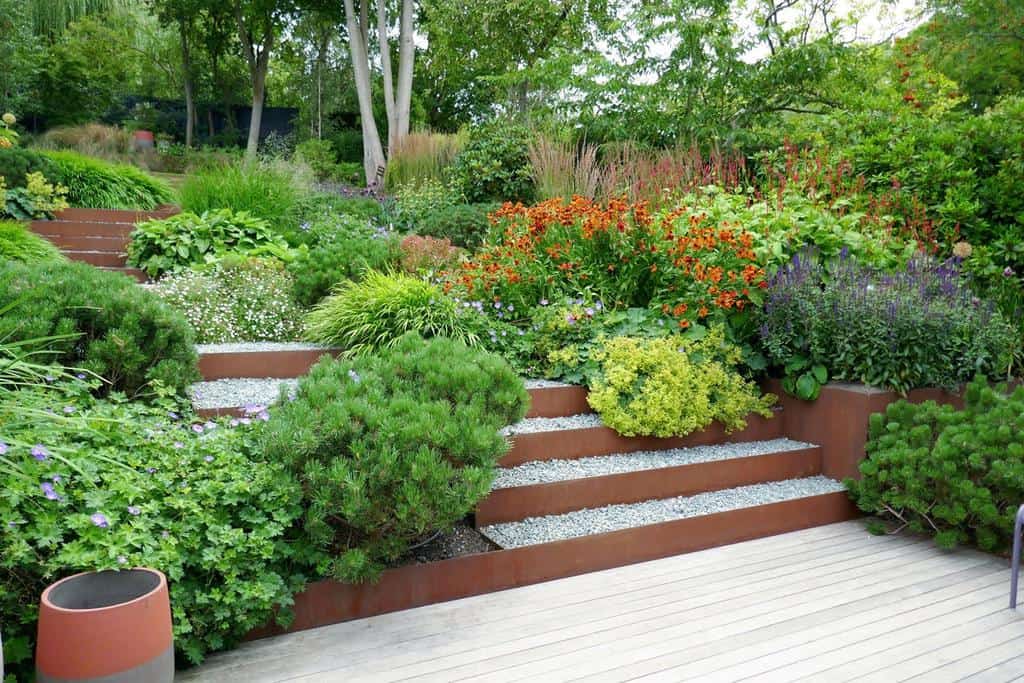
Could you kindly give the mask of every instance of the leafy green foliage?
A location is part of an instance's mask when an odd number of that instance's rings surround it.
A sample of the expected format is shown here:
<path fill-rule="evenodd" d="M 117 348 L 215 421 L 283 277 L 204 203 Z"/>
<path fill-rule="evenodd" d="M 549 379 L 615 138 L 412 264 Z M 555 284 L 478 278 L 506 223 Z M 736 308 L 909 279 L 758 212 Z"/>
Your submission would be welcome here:
<path fill-rule="evenodd" d="M 862 510 L 898 522 L 900 527 L 934 536 L 937 544 L 944 547 L 970 543 L 988 551 L 1003 551 L 1011 544 L 1016 508 L 1024 498 L 1024 386 L 1007 395 L 1004 386 L 993 388 L 980 376 L 967 386 L 963 411 L 929 401 L 917 406 L 901 400 L 888 406 L 885 414 L 871 415 L 867 448 L 868 457 L 860 464 L 861 480 L 846 480 L 852 496 Z"/>
<path fill-rule="evenodd" d="M 0 196 L 5 202 L 0 208 L 0 218 L 8 217 L 18 220 L 47 219 L 53 218 L 55 212 L 68 208 L 68 204 L 66 200 L 67 188 L 47 182 L 46 178 L 39 171 L 27 174 L 24 187 L 5 189 L 3 178 L 0 178 Z"/>
<path fill-rule="evenodd" d="M 307 317 L 307 337 L 312 341 L 342 347 L 349 356 L 394 346 L 407 332 L 415 332 L 427 338 L 449 337 L 473 346 L 479 345 L 477 314 L 460 307 L 437 286 L 429 282 L 406 275 L 367 271 L 360 281 L 345 280 L 336 285 L 329 296 L 321 301 Z"/>
<path fill-rule="evenodd" d="M 15 341 L 55 336 L 62 338 L 47 345 L 56 353 L 55 362 L 88 370 L 104 378 L 103 391 L 119 391 L 131 396 L 143 396 L 151 392 L 150 382 L 158 381 L 171 390 L 183 394 L 190 383 L 198 379 L 192 331 L 184 318 L 154 295 L 142 289 L 132 279 L 76 262 L 46 262 L 23 264 L 13 261 L 0 261 L 0 301 L 19 303 L 14 309 L 0 316 L 0 339 Z"/>
<path fill-rule="evenodd" d="M 761 341 L 772 363 L 785 372 L 784 388 L 802 398 L 815 399 L 821 384 L 830 379 L 859 382 L 903 392 L 919 387 L 957 387 L 978 372 L 1007 373 L 1020 338 L 992 304 L 980 301 L 963 283 L 953 264 L 936 264 L 921 258 L 911 261 L 905 270 L 891 274 L 860 265 L 852 259 L 844 259 L 827 266 L 805 252 L 775 274 L 760 318 Z"/>
<path fill-rule="evenodd" d="M 228 254 L 251 256 L 271 256 L 283 259 L 291 259 L 287 243 L 269 227 L 267 222 L 243 211 L 233 212 L 230 208 L 205 212 L 200 215 L 188 212 L 177 214 L 168 218 L 148 221 L 138 225 L 132 233 L 128 249 L 128 263 L 143 269 L 151 276 L 182 269 L 193 264 L 214 262 Z"/>
<path fill-rule="evenodd" d="M 474 249 L 483 243 L 491 226 L 488 215 L 499 207 L 495 204 L 456 204 L 440 206 L 418 217 L 411 227 L 417 234 L 450 240 L 456 246 L 470 249 Z"/>
<path fill-rule="evenodd" d="M 63 256 L 57 247 L 49 241 L 33 233 L 22 223 L 6 221 L 0 221 L 0 260 L 6 259 L 23 262 L 56 261 L 63 261 Z"/>
<path fill-rule="evenodd" d="M 295 341 L 301 337 L 303 310 L 293 298 L 294 281 L 279 260 L 230 256 L 198 270 L 186 270 L 163 277 L 151 290 L 183 315 L 192 326 L 198 343 L 218 343 L 248 341 Z"/>
<path fill-rule="evenodd" d="M 47 157 L 37 151 L 18 147 L 4 148 L 0 146 L 0 177 L 7 188 L 25 187 L 28 174 L 41 171 L 45 177 L 52 177 L 53 168 Z"/>
<path fill-rule="evenodd" d="M 169 186 L 133 166 L 112 163 L 84 156 L 71 151 L 46 151 L 45 156 L 49 162 L 50 171 L 45 174 L 47 178 L 68 188 L 67 200 L 73 206 L 93 208 L 133 209 L 149 210 L 172 201 L 174 196 Z"/>
<path fill-rule="evenodd" d="M 424 340 L 412 333 L 396 341 L 391 349 L 349 360 L 322 359 L 300 383 L 295 399 L 284 403 L 263 430 L 261 445 L 269 462 L 281 462 L 300 480 L 306 495 L 305 532 L 329 556 L 320 569 L 346 582 L 375 580 L 383 569 L 401 559 L 415 542 L 447 528 L 470 512 L 477 501 L 488 493 L 496 461 L 509 447 L 498 428 L 523 418 L 528 400 L 523 383 L 503 360 L 447 339 Z"/>
<path fill-rule="evenodd" d="M 299 254 L 287 267 L 294 279 L 294 294 L 297 301 L 305 306 L 312 306 L 324 298 L 336 284 L 351 279 L 357 279 L 367 270 L 383 270 L 396 263 L 398 256 L 397 242 L 391 234 L 386 231 L 375 229 L 365 220 L 346 216 L 341 216 L 335 219 L 324 219 L 308 228 L 315 245 Z"/>
<path fill-rule="evenodd" d="M 471 129 L 468 142 L 455 158 L 450 170 L 452 185 L 471 203 L 501 201 L 528 201 L 533 198 L 535 192 L 533 176 L 529 155 L 530 132 L 519 124 L 497 120 Z"/>
<path fill-rule="evenodd" d="M 755 413 L 768 417 L 776 397 L 769 394 L 762 397 L 755 384 L 743 378 L 737 369 L 741 359 L 740 349 L 726 342 L 723 327 L 714 327 L 698 341 L 677 336 L 646 340 L 629 337 L 618 337 L 607 340 L 602 349 L 591 354 L 600 364 L 600 370 L 591 384 L 588 401 L 606 425 L 624 435 L 682 436 L 704 428 L 716 420 L 729 431 L 745 428 L 748 414 Z"/>
<path fill-rule="evenodd" d="M 302 587 L 303 544 L 285 536 L 301 514 L 302 489 L 282 465 L 256 461 L 250 453 L 251 427 L 230 428 L 227 421 L 194 426 L 174 420 L 175 403 L 163 402 L 153 405 L 126 401 L 121 394 L 102 400 L 91 398 L 89 382 L 74 380 L 47 388 L 0 392 L 0 441 L 8 446 L 0 461 L 0 516 L 5 530 L 0 536 L 0 607 L 7 666 L 27 673 L 30 668 L 39 595 L 48 583 L 80 571 L 146 566 L 159 567 L 169 579 L 175 644 L 181 661 L 200 662 L 206 652 L 233 646 L 250 630 L 275 619 L 286 623 L 293 593 Z M 42 460 L 29 454 L 36 444 L 45 449 Z M 92 516 L 102 514 L 103 527 Z"/>

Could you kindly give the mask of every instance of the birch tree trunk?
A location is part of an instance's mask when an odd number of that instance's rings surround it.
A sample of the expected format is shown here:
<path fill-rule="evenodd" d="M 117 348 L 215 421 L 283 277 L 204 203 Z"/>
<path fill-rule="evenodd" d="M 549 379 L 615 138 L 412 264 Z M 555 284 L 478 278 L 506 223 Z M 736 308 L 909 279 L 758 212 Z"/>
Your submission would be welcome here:
<path fill-rule="evenodd" d="M 194 123 L 196 119 L 194 90 L 188 33 L 185 21 L 181 19 L 179 23 L 182 56 L 183 82 L 186 110 L 186 136 L 185 145 L 187 149 L 192 147 L 194 132 Z"/>
<path fill-rule="evenodd" d="M 359 26 L 353 0 L 344 0 L 351 58 L 355 81 L 360 114 L 364 153 L 364 169 L 368 186 L 375 182 L 378 167 L 383 167 L 386 162 L 380 137 L 373 114 L 371 83 L 366 38 L 366 25 Z M 366 22 L 368 0 L 361 0 L 360 15 Z"/>
<path fill-rule="evenodd" d="M 265 93 L 265 85 L 270 53 L 273 46 L 274 37 L 272 28 L 266 27 L 259 43 L 255 44 L 252 36 L 247 29 L 240 5 L 235 5 L 235 14 L 240 43 L 249 68 L 252 86 L 252 94 L 251 115 L 245 157 L 247 162 L 255 160 L 258 150 Z"/>
<path fill-rule="evenodd" d="M 415 55 L 413 20 L 414 0 L 403 0 L 401 9 L 399 47 L 399 72 L 398 76 L 394 130 L 388 134 L 397 144 L 408 135 L 410 128 L 411 100 Z"/>
<path fill-rule="evenodd" d="M 381 56 L 381 62 L 385 105 L 388 124 L 388 137 L 387 154 L 389 158 L 393 155 L 395 150 L 397 126 L 394 86 L 388 32 L 389 25 L 387 20 L 385 0 L 377 0 L 377 19 L 379 48 Z"/>

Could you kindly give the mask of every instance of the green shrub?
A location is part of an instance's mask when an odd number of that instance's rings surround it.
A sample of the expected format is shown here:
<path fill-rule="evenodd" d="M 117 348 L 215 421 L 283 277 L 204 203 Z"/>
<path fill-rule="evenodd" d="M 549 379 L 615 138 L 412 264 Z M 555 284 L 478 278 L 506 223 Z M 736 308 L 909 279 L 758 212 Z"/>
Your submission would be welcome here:
<path fill-rule="evenodd" d="M 339 163 L 355 163 L 361 166 L 363 161 L 363 148 L 362 135 L 359 130 L 349 129 L 335 131 L 329 138 L 333 148 L 336 153 L 336 158 Z"/>
<path fill-rule="evenodd" d="M 16 222 L 0 221 L 0 261 L 4 259 L 25 262 L 52 261 L 60 261 L 64 258 L 59 250 L 54 244 L 30 231 L 25 224 Z"/>
<path fill-rule="evenodd" d="M 489 490 L 495 464 L 508 447 L 498 428 L 523 418 L 528 400 L 523 383 L 506 363 L 496 356 L 473 350 L 456 341 L 444 339 L 425 341 L 412 333 L 397 341 L 393 349 L 347 361 L 322 359 L 300 383 L 294 401 L 284 402 L 264 428 L 262 445 L 268 461 L 284 463 L 301 482 L 306 495 L 305 529 L 310 539 L 331 556 L 321 569 L 345 582 L 376 580 L 382 570 L 405 556 L 413 544 L 465 517 Z"/>
<path fill-rule="evenodd" d="M 387 206 L 387 220 L 400 230 L 416 232 L 421 224 L 427 222 L 430 216 L 455 205 L 460 199 L 455 191 L 442 183 L 435 181 L 426 181 L 417 185 L 406 186 L 398 190 L 393 199 Z"/>
<path fill-rule="evenodd" d="M 162 278 L 151 290 L 183 315 L 192 326 L 198 343 L 220 343 L 246 341 L 294 341 L 301 337 L 303 311 L 296 303 L 292 295 L 294 282 L 282 263 L 273 259 L 248 258 L 235 256 L 223 259 L 201 270 L 187 270 Z"/>
<path fill-rule="evenodd" d="M 292 246 L 315 243 L 319 237 L 327 232 L 318 229 L 322 226 L 328 226 L 333 223 L 359 220 L 358 223 L 380 225 L 384 223 L 384 210 L 376 199 L 359 197 L 351 198 L 325 193 L 311 193 L 294 206 L 286 224 L 293 227 L 280 231 Z"/>
<path fill-rule="evenodd" d="M 144 270 L 151 276 L 170 271 L 176 271 L 194 264 L 215 261 L 229 254 L 252 256 L 266 255 L 284 259 L 291 258 L 286 241 L 272 230 L 266 222 L 243 211 L 235 212 L 227 208 L 196 214 L 190 212 L 180 213 L 165 219 L 153 220 L 139 224 L 132 233 L 128 249 L 128 263 Z"/>
<path fill-rule="evenodd" d="M 533 173 L 529 155 L 530 131 L 521 125 L 503 121 L 497 121 L 472 128 L 467 144 L 455 158 L 449 172 L 453 183 L 469 203 L 495 201 L 530 201 L 535 195 Z"/>
<path fill-rule="evenodd" d="M 454 245 L 465 248 L 474 249 L 484 242 L 490 227 L 489 214 L 499 207 L 495 204 L 460 204 L 441 206 L 420 216 L 412 229 L 419 234 L 450 240 Z"/>
<path fill-rule="evenodd" d="M 770 418 L 775 395 L 761 396 L 756 384 L 744 379 L 737 370 L 741 357 L 740 349 L 726 343 L 723 328 L 715 327 L 704 338 L 696 341 L 677 336 L 648 340 L 626 337 L 610 338 L 601 350 L 591 353 L 600 364 L 600 369 L 591 386 L 588 401 L 606 425 L 624 435 L 682 436 L 707 427 L 716 420 L 729 431 L 745 428 L 747 414 L 756 413 Z"/>
<path fill-rule="evenodd" d="M 370 224 L 363 220 L 342 216 L 336 219 L 322 221 L 310 227 L 314 246 L 299 254 L 287 267 L 294 280 L 294 296 L 299 303 L 306 306 L 313 306 L 330 293 L 331 288 L 337 284 L 350 279 L 357 279 L 367 270 L 382 270 L 394 264 L 398 257 L 397 242 L 390 233 L 372 228 Z"/>
<path fill-rule="evenodd" d="M 47 178 L 68 188 L 68 202 L 73 206 L 93 208 L 130 209 L 150 210 L 173 201 L 175 195 L 168 185 L 133 166 L 112 163 L 84 156 L 71 151 L 47 151 L 45 155 L 52 170 L 45 174 Z"/>
<path fill-rule="evenodd" d="M 917 257 L 900 272 L 888 273 L 867 267 L 848 257 L 826 264 L 809 252 L 798 256 L 773 277 L 760 319 L 761 342 L 774 366 L 785 374 L 784 386 L 789 392 L 810 401 L 817 397 L 821 384 L 828 379 L 858 382 L 903 392 L 920 387 L 957 388 L 978 372 L 998 375 L 1008 371 L 1020 337 L 991 303 L 982 301 L 963 283 L 954 263 L 939 264 Z"/>
<path fill-rule="evenodd" d="M 0 218 L 8 217 L 18 220 L 51 219 L 56 212 L 69 208 L 66 199 L 68 191 L 64 186 L 48 182 L 41 172 L 33 172 L 26 175 L 24 187 L 7 189 L 2 178 L 0 178 L 0 198 L 3 202 L 0 206 Z"/>
<path fill-rule="evenodd" d="M 276 230 L 283 232 L 296 228 L 300 221 L 295 208 L 306 197 L 309 178 L 294 166 L 279 162 L 264 162 L 257 164 L 238 164 L 201 170 L 188 175 L 180 191 L 182 210 L 199 214 L 220 209 L 230 209 L 236 212 L 244 211 L 253 216 L 265 220 Z"/>
<path fill-rule="evenodd" d="M 168 577 L 176 648 L 181 662 L 199 662 L 206 652 L 234 646 L 250 630 L 275 618 L 286 623 L 293 595 L 305 582 L 297 563 L 305 545 L 284 536 L 302 514 L 300 487 L 282 465 L 255 461 L 249 454 L 250 428 L 221 421 L 216 428 L 179 422 L 168 416 L 175 405 L 91 399 L 86 382 L 73 382 L 73 386 L 0 393 L 0 441 L 6 444 L 6 456 L 0 456 L 0 518 L 5 530 L 0 536 L 0 611 L 8 672 L 30 673 L 39 596 L 47 584 L 80 571 L 145 566 L 160 568 Z M 36 443 L 45 448 L 45 459 L 33 458 L 29 451 Z M 39 420 L 46 409 L 55 409 L 56 415 Z"/>
<path fill-rule="evenodd" d="M 47 177 L 52 177 L 53 168 L 48 158 L 36 151 L 17 147 L 7 148 L 0 147 L 0 177 L 7 188 L 17 188 L 26 186 L 26 178 L 29 173 L 40 172 Z"/>
<path fill-rule="evenodd" d="M 329 140 L 310 139 L 298 144 L 296 148 L 296 157 L 311 168 L 319 180 L 329 180 L 334 179 L 338 170 L 338 164 L 333 146 Z"/>
<path fill-rule="evenodd" d="M 459 307 L 435 285 L 411 276 L 367 271 L 361 281 L 343 281 L 337 284 L 331 294 L 317 305 L 307 317 L 307 337 L 312 341 L 341 347 L 350 355 L 393 346 L 406 332 L 416 332 L 427 338 L 440 336 L 453 338 L 472 346 L 480 344 L 475 314 Z"/>
<path fill-rule="evenodd" d="M 192 332 L 184 318 L 154 295 L 142 289 L 132 279 L 78 262 L 62 262 L 27 264 L 4 260 L 0 265 L 0 302 L 19 302 L 15 308 L 0 317 L 0 339 L 15 341 L 61 335 L 76 335 L 51 343 L 58 363 L 91 371 L 107 380 L 102 390 L 123 392 L 131 396 L 142 395 L 150 391 L 149 383 L 158 381 L 171 390 L 183 394 L 190 383 L 198 379 L 197 362 Z"/>
<path fill-rule="evenodd" d="M 964 411 L 930 401 L 916 406 L 903 400 L 889 405 L 885 414 L 871 415 L 866 459 L 860 464 L 861 481 L 847 480 L 851 495 L 862 510 L 898 522 L 901 528 L 932 535 L 942 548 L 967 543 L 989 551 L 1004 551 L 1011 544 L 1016 508 L 1024 498 L 1024 387 L 1018 387 L 1011 396 L 1004 393 L 1005 387 L 992 388 L 980 377 L 967 386 Z"/>

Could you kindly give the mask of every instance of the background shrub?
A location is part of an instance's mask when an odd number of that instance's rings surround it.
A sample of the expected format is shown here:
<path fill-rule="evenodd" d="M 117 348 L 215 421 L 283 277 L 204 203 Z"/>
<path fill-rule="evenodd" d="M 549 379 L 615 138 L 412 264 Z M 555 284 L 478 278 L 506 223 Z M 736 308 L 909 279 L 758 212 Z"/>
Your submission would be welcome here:
<path fill-rule="evenodd" d="M 967 543 L 989 551 L 1004 551 L 1011 545 L 1016 508 L 1024 497 L 1024 386 L 1007 395 L 1004 387 L 992 388 L 980 377 L 967 386 L 964 411 L 928 402 L 916 406 L 903 400 L 889 405 L 885 414 L 871 415 L 866 459 L 860 464 L 861 480 L 846 480 L 852 496 L 862 510 L 888 519 L 914 532 L 933 535 L 938 546 L 947 547 Z"/>
<path fill-rule="evenodd" d="M 306 495 L 305 531 L 329 557 L 321 569 L 346 582 L 374 580 L 384 568 L 403 558 L 412 544 L 461 520 L 489 490 L 495 464 L 508 447 L 498 428 L 523 418 L 528 400 L 523 383 L 503 360 L 447 339 L 423 340 L 412 333 L 399 340 L 392 349 L 346 361 L 323 358 L 299 384 L 295 400 L 283 403 L 263 430 L 262 447 L 268 461 L 284 463 L 301 482 Z"/>
<path fill-rule="evenodd" d="M 468 142 L 455 158 L 450 170 L 451 183 L 470 203 L 496 201 L 530 201 L 535 193 L 533 175 L 529 153 L 529 145 L 532 138 L 531 131 L 518 124 L 499 120 L 470 129 Z"/>
<path fill-rule="evenodd" d="M 696 341 L 677 336 L 646 340 L 628 337 L 609 338 L 602 349 L 591 353 L 601 366 L 590 387 L 588 401 L 606 425 L 624 435 L 682 436 L 707 427 L 716 420 L 729 431 L 745 428 L 747 414 L 756 413 L 770 418 L 775 395 L 761 396 L 756 384 L 744 379 L 736 369 L 742 356 L 739 349 L 726 343 L 723 328 L 715 327 L 702 340 Z"/>
<path fill-rule="evenodd" d="M 294 284 L 291 276 L 278 260 L 232 256 L 221 260 L 201 270 L 187 270 L 162 278 L 151 290 L 183 315 L 192 326 L 198 343 L 220 343 L 246 341 L 294 341 L 301 337 L 303 312 L 292 296 Z"/>
<path fill-rule="evenodd" d="M 53 261 L 60 261 L 64 258 L 58 248 L 51 242 L 31 232 L 24 223 L 8 221 L 0 221 L 0 260 L 6 259 L 24 262 Z"/>
<path fill-rule="evenodd" d="M 312 341 L 340 347 L 351 355 L 394 346 L 404 334 L 414 331 L 427 338 L 442 336 L 453 338 L 473 346 L 479 344 L 477 315 L 460 307 L 434 284 L 406 275 L 367 271 L 361 281 L 342 281 L 307 317 L 307 337 Z"/>
<path fill-rule="evenodd" d="M 149 394 L 149 382 L 159 381 L 171 391 L 183 394 L 190 383 L 199 379 L 192 331 L 184 318 L 154 295 L 142 289 L 132 279 L 78 262 L 61 262 L 25 264 L 4 260 L 0 264 L 0 302 L 19 302 L 17 306 L 0 317 L 0 338 L 14 341 L 61 335 L 77 335 L 50 343 L 56 354 L 55 362 L 92 371 L 110 382 L 101 387 L 103 392 L 118 391 L 134 396 Z"/>
<path fill-rule="evenodd" d="M 344 129 L 336 131 L 330 135 L 329 139 L 336 154 L 336 158 L 339 163 L 357 163 L 361 165 L 363 160 L 363 148 L 362 135 L 360 131 L 355 129 Z"/>
<path fill-rule="evenodd" d="M 324 139 L 312 139 L 299 143 L 296 147 L 296 158 L 306 164 L 312 169 L 318 180 L 330 180 L 334 178 L 338 169 L 338 164 L 336 154 L 331 141 Z"/>
<path fill-rule="evenodd" d="M 8 188 L 24 187 L 26 183 L 26 178 L 29 173 L 40 172 L 46 177 L 50 177 L 53 172 L 53 167 L 47 158 L 37 151 L 18 147 L 6 148 L 0 147 L 0 176 L 3 180 L 4 185 Z"/>
<path fill-rule="evenodd" d="M 181 269 L 196 263 L 212 262 L 229 254 L 253 256 L 266 255 L 282 258 L 291 258 L 287 243 L 268 226 L 267 222 L 243 211 L 233 212 L 230 208 L 205 212 L 201 216 L 190 212 L 180 213 L 165 219 L 148 221 L 140 224 L 133 230 L 128 248 L 128 264 L 144 269 L 150 276 Z"/>
<path fill-rule="evenodd" d="M 435 275 L 441 271 L 452 267 L 458 262 L 461 256 L 462 250 L 453 246 L 450 240 L 416 235 L 409 235 L 403 239 L 400 246 L 401 254 L 401 266 L 404 271 L 411 274 L 423 274 L 429 276 Z"/>
<path fill-rule="evenodd" d="M 174 194 L 168 185 L 133 166 L 111 163 L 89 157 L 70 151 L 50 151 L 45 153 L 51 171 L 45 174 L 48 180 L 68 187 L 67 201 L 73 206 L 93 208 L 136 209 L 148 210 L 174 201 Z"/>
<path fill-rule="evenodd" d="M 302 587 L 302 543 L 285 535 L 301 515 L 301 490 L 291 475 L 280 464 L 255 461 L 249 453 L 250 429 L 223 421 L 215 428 L 198 426 L 202 434 L 168 416 L 175 404 L 146 405 L 142 403 L 91 399 L 86 382 L 74 382 L 74 386 L 0 392 L 0 440 L 7 444 L 7 457 L 0 456 L 0 516 L 5 528 L 0 537 L 0 608 L 7 667 L 29 678 L 39 596 L 47 584 L 80 571 L 142 566 L 160 567 L 169 580 L 175 644 L 180 662 L 200 662 L 206 652 L 236 645 L 248 631 L 275 618 L 286 623 L 293 593 Z M 42 444 L 49 455 L 41 461 L 28 454 L 34 444 Z M 102 513 L 108 525 L 101 529 L 90 516 Z M 57 414 L 43 421 L 37 415 L 55 406 Z"/>
<path fill-rule="evenodd" d="M 456 246 L 473 250 L 484 242 L 490 227 L 488 215 L 500 207 L 496 204 L 457 204 L 455 205 L 442 205 L 417 217 L 411 228 L 418 234 L 449 240 Z"/>
<path fill-rule="evenodd" d="M 385 186 L 392 190 L 404 187 L 414 187 L 426 182 L 443 182 L 446 172 L 452 161 L 465 143 L 465 136 L 457 134 L 418 132 L 411 132 L 402 139 L 388 161 L 385 178 Z"/>
<path fill-rule="evenodd" d="M 199 214 L 219 209 L 230 209 L 236 212 L 243 211 L 268 222 L 273 229 L 281 232 L 296 228 L 301 221 L 295 209 L 306 195 L 311 177 L 301 168 L 281 162 L 264 162 L 257 164 L 239 164 L 201 170 L 189 175 L 180 189 L 182 210 Z"/>
<path fill-rule="evenodd" d="M 980 301 L 962 281 L 954 263 L 937 264 L 922 257 L 914 259 L 902 271 L 890 274 L 861 265 L 851 257 L 825 264 L 809 253 L 797 257 L 773 277 L 760 319 L 760 339 L 771 362 L 787 374 L 786 389 L 808 400 L 817 397 L 818 386 L 828 378 L 864 383 L 901 392 L 928 386 L 956 388 L 979 372 L 997 374 L 1008 372 L 1018 337 L 991 303 Z"/>

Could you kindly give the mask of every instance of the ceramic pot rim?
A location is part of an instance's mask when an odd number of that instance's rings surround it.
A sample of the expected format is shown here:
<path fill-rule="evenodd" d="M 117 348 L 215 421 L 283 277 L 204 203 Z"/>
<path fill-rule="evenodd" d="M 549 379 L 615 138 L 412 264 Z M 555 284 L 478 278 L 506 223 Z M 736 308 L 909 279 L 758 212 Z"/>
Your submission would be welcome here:
<path fill-rule="evenodd" d="M 99 573 L 99 571 L 90 571 L 82 572 L 63 578 L 47 587 L 42 594 L 41 601 L 45 608 L 57 612 L 72 614 L 88 614 L 109 611 L 138 603 L 159 593 L 167 590 L 167 581 L 165 575 L 157 569 L 146 567 L 134 567 L 130 568 L 110 571 L 139 571 L 156 575 L 158 579 L 157 585 L 149 591 L 131 600 L 101 607 L 77 609 L 61 607 L 50 601 L 50 593 L 60 585 L 82 576 Z"/>

